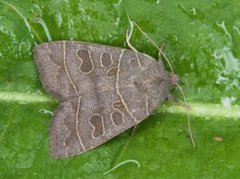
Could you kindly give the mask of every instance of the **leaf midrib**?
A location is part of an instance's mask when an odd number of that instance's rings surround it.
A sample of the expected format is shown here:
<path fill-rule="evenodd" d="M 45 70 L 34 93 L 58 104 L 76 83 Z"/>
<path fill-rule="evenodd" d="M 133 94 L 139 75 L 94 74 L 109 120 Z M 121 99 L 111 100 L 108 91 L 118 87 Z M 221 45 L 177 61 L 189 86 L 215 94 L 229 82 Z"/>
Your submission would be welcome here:
<path fill-rule="evenodd" d="M 192 116 L 203 117 L 206 119 L 213 118 L 217 117 L 217 119 L 222 119 L 233 118 L 235 119 L 240 118 L 240 106 L 236 105 L 229 108 L 224 107 L 222 104 L 207 103 L 197 102 L 188 102 L 188 106 L 190 107 L 189 114 Z M 54 103 L 58 102 L 54 98 L 44 94 L 39 93 L 35 93 L 13 92 L 0 92 L 0 102 L 13 102 L 25 104 L 38 103 Z M 186 114 L 186 110 L 183 105 L 182 105 L 178 103 L 171 103 L 167 102 L 160 106 L 155 110 L 155 112 L 160 113 L 185 114 Z"/>

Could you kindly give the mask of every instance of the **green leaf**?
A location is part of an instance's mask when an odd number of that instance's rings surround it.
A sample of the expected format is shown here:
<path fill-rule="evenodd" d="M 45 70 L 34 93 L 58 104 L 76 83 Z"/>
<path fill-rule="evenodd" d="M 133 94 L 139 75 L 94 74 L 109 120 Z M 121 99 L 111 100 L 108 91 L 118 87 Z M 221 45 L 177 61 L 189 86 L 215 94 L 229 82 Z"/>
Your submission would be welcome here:
<path fill-rule="evenodd" d="M 0 178 L 7 178 L 235 178 L 239 177 L 240 145 L 240 101 L 239 97 L 240 91 L 240 4 L 238 0 L 216 0 L 208 1 L 180 0 L 174 1 L 160 0 L 109 0 L 105 1 L 95 0 L 73 0 L 69 1 L 59 0 L 32 0 L 0 0 L 0 125 Z M 78 40 L 127 48 L 125 44 L 125 31 L 130 28 L 128 16 L 140 26 L 150 38 L 158 44 L 165 43 L 164 52 L 173 65 L 174 70 L 181 78 L 181 85 L 189 103 L 193 134 L 197 146 L 193 149 L 189 139 L 187 121 L 184 107 L 180 104 L 167 103 L 158 107 L 157 111 L 139 125 L 134 136 L 130 136 L 129 130 L 103 145 L 87 153 L 67 159 L 59 160 L 52 160 L 49 154 L 48 127 L 51 121 L 51 114 L 56 108 L 58 104 L 55 99 L 49 96 L 42 87 L 32 56 L 32 49 L 35 45 L 52 40 Z M 131 42 L 139 51 L 157 58 L 157 49 L 135 28 Z M 181 93 L 176 89 L 172 92 L 177 98 L 182 99 Z M 166 62 L 166 68 L 170 69 Z"/>

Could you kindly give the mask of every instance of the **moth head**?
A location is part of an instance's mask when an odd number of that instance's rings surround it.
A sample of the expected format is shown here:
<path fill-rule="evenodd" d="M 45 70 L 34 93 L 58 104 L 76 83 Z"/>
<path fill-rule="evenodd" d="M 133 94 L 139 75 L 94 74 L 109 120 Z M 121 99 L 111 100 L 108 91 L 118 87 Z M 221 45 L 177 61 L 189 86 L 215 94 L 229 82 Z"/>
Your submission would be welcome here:
<path fill-rule="evenodd" d="M 180 78 L 178 75 L 171 73 L 170 72 L 169 78 L 170 84 L 173 86 L 175 86 L 179 84 Z"/>

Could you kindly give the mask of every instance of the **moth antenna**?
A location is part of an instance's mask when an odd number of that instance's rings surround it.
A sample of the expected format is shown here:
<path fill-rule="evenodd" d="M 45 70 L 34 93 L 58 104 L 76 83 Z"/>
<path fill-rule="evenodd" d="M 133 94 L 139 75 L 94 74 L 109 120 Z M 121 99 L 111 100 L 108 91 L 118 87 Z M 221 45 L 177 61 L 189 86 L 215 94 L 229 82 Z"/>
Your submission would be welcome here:
<path fill-rule="evenodd" d="M 162 49 L 158 47 L 158 45 L 153 41 L 155 40 L 153 40 L 148 36 L 146 32 L 144 32 L 136 22 L 132 21 L 132 22 L 139 30 L 152 44 L 156 47 L 163 56 L 167 62 L 170 68 L 172 73 L 174 72 L 173 69 L 172 65 L 171 65 L 170 61 L 162 51 Z"/>
<path fill-rule="evenodd" d="M 185 95 L 180 85 L 177 84 L 177 86 L 181 93 L 183 97 L 185 107 L 186 111 L 187 118 L 188 124 L 188 129 L 190 137 L 191 142 L 194 149 L 196 147 L 192 132 L 191 126 L 190 115 L 189 117 L 189 112 L 187 104 Z"/>
<path fill-rule="evenodd" d="M 130 32 L 127 31 L 126 36 L 126 41 L 128 46 L 135 51 L 137 51 L 130 43 L 129 41 L 133 31 L 133 27 L 136 26 L 141 33 L 157 48 L 159 52 L 164 58 L 167 62 L 170 68 L 172 73 L 174 73 L 174 71 L 169 59 L 167 57 L 162 51 L 162 48 L 157 45 L 147 34 L 147 33 L 143 31 L 137 23 L 131 20 L 127 13 L 128 12 L 126 12 L 130 25 Z M 180 85 L 177 84 L 177 86 L 179 89 L 183 97 L 185 107 L 186 111 L 187 118 L 188 124 L 188 129 L 190 137 L 191 142 L 194 149 L 196 147 L 192 132 L 191 127 L 191 123 L 190 119 L 189 112 L 185 95 Z"/>
<path fill-rule="evenodd" d="M 146 32 L 144 32 L 136 22 L 132 20 L 131 19 L 128 14 L 126 10 L 125 11 L 125 12 L 127 16 L 130 26 L 130 31 L 127 30 L 126 37 L 126 41 L 128 46 L 135 51 L 137 51 L 130 43 L 129 41 L 132 35 L 134 26 L 135 25 L 144 36 L 151 42 L 153 46 L 155 46 L 158 50 L 163 56 L 167 62 L 170 68 L 172 73 L 174 73 L 174 71 L 169 59 L 166 56 L 162 51 L 162 50 L 161 46 L 159 49 L 159 46 L 148 36 Z"/>
<path fill-rule="evenodd" d="M 172 73 L 174 73 L 174 71 L 169 59 L 167 57 L 162 51 L 161 48 L 159 51 L 161 55 L 163 55 L 164 58 L 167 62 L 169 66 Z"/>

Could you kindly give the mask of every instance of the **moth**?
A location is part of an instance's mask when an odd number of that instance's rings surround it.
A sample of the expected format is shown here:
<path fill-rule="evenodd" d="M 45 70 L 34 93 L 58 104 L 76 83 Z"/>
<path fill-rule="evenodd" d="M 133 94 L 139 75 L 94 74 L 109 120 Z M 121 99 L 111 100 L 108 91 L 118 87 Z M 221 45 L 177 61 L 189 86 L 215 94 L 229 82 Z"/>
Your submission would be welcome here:
<path fill-rule="evenodd" d="M 166 100 L 173 86 L 178 84 L 179 77 L 165 70 L 161 61 L 157 61 L 153 58 L 145 54 L 127 49 L 97 44 L 75 41 L 55 41 L 36 46 L 33 51 L 35 59 L 43 86 L 48 92 L 60 101 L 60 105 L 52 117 L 52 123 L 50 127 L 50 140 L 51 156 L 54 158 L 65 158 L 86 152 L 102 144 L 130 128 L 135 126 L 149 116 L 153 111 L 157 107 Z"/>

